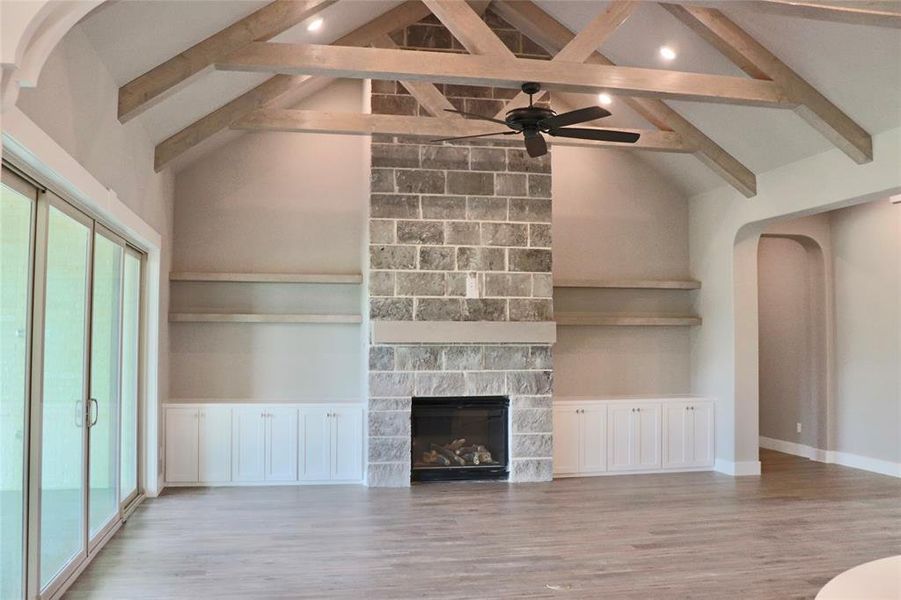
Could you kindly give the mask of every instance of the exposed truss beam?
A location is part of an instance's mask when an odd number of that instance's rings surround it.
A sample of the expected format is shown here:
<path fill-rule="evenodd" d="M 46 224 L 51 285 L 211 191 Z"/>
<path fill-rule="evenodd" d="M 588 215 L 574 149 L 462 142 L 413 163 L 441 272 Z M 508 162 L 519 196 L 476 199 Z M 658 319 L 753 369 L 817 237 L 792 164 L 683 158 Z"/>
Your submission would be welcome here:
<path fill-rule="evenodd" d="M 552 61 L 568 61 L 582 63 L 586 61 L 604 42 L 615 30 L 627 20 L 637 6 L 637 2 L 630 0 L 614 0 L 608 8 L 597 16 L 562 48 L 553 56 Z M 514 107 L 524 105 L 528 97 L 525 93 L 521 92 L 507 104 L 498 115 L 498 118 Z"/>
<path fill-rule="evenodd" d="M 281 109 L 259 109 L 233 124 L 231 128 L 243 130 L 367 135 L 374 134 L 422 136 L 432 138 L 485 134 L 499 131 L 498 125 L 476 120 L 389 115 L 357 114 Z M 667 152 L 694 152 L 696 148 L 686 143 L 674 132 L 628 130 L 620 131 L 636 131 L 642 135 L 635 144 L 627 144 L 549 137 L 551 144 L 602 147 Z M 486 138 L 506 140 L 516 139 L 499 133 L 496 137 Z"/>
<path fill-rule="evenodd" d="M 623 102 L 659 129 L 675 131 L 685 140 L 698 148 L 695 156 L 748 198 L 756 195 L 756 175 L 663 101 L 655 99 L 620 97 Z M 531 2 L 521 1 L 495 0 L 492 9 L 521 32 L 552 54 L 560 51 L 575 35 L 565 27 Z M 599 52 L 594 52 L 587 61 L 613 66 L 613 62 Z"/>
<path fill-rule="evenodd" d="M 420 105 L 432 115 L 438 117 L 460 118 L 460 116 L 446 111 L 455 108 L 444 95 L 434 84 L 421 81 L 400 81 L 399 83 L 418 101 Z M 380 48 L 399 48 L 389 35 L 383 35 L 373 41 L 372 46 Z"/>
<path fill-rule="evenodd" d="M 154 168 L 158 172 L 168 163 L 188 150 L 217 133 L 226 129 L 236 120 L 258 108 L 266 106 L 277 98 L 283 98 L 289 93 L 298 99 L 317 92 L 331 83 L 334 79 L 321 77 L 277 75 L 191 124 L 158 144 L 155 149 L 154 158 Z"/>
<path fill-rule="evenodd" d="M 664 8 L 710 43 L 744 71 L 753 77 L 768 77 L 799 102 L 795 112 L 856 162 L 860 164 L 872 161 L 873 155 L 871 137 L 865 130 L 783 62 L 718 10 L 699 7 L 663 4 Z"/>
<path fill-rule="evenodd" d="M 582 63 L 601 46 L 612 33 L 627 20 L 637 6 L 637 2 L 625 0 L 611 2 L 607 10 L 593 19 L 584 29 L 579 32 L 553 57 L 553 61 L 569 61 Z"/>
<path fill-rule="evenodd" d="M 499 56 L 512 55 L 512 53 L 482 19 L 476 11 L 464 2 L 457 0 L 423 0 L 427 7 L 471 54 L 478 55 Z"/>
<path fill-rule="evenodd" d="M 230 124 L 257 108 L 286 106 L 324 87 L 334 80 L 329 78 L 316 78 L 305 76 L 276 75 L 176 133 L 157 145 L 155 151 L 155 168 L 158 172 L 169 162 L 189 149 L 219 132 L 228 128 Z M 409 0 L 337 40 L 335 45 L 360 46 L 366 45 L 396 30 L 417 22 L 429 14 L 429 10 L 418 0 Z"/>
<path fill-rule="evenodd" d="M 119 88 L 118 105 L 118 119 L 124 123 L 136 116 L 174 90 L 180 84 L 213 65 L 216 61 L 247 44 L 256 40 L 264 41 L 272 38 L 336 2 L 337 0 L 276 0 L 269 4 L 150 70 Z"/>
<path fill-rule="evenodd" d="M 525 81 L 540 81 L 546 89 L 590 93 L 606 90 L 649 97 L 669 97 L 687 100 L 767 106 L 796 106 L 797 102 L 772 82 L 725 76 L 629 67 L 613 67 L 587 64 L 563 63 L 521 58 L 504 59 L 493 56 L 479 56 L 419 51 L 255 42 L 248 45 L 217 63 L 217 68 L 228 71 L 271 72 L 286 74 L 309 74 L 341 77 L 413 80 L 499 87 L 516 89 Z"/>
<path fill-rule="evenodd" d="M 896 0 L 880 1 L 876 0 L 836 1 L 810 0 L 736 0 L 728 3 L 728 7 L 759 11 L 785 16 L 852 24 L 896 28 L 901 28 L 901 3 Z M 697 3 L 711 7 L 722 6 L 722 2 L 708 2 Z"/>

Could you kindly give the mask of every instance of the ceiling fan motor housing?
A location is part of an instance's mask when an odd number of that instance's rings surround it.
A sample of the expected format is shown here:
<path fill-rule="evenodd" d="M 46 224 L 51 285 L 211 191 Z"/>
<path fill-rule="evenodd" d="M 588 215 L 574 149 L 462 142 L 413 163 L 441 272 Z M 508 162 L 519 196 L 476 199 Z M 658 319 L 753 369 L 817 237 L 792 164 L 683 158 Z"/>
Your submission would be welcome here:
<path fill-rule="evenodd" d="M 516 108 L 507 112 L 505 119 L 506 124 L 512 129 L 516 131 L 531 130 L 529 129 L 539 130 L 539 122 L 556 114 L 554 110 L 547 108 L 532 106 L 529 107 Z"/>

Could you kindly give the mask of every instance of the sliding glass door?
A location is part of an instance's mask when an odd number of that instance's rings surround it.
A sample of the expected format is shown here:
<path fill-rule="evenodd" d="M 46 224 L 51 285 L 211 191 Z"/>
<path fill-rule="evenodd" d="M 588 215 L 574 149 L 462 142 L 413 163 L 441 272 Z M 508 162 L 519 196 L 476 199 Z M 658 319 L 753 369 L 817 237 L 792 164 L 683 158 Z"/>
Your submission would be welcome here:
<path fill-rule="evenodd" d="M 122 333 L 120 405 L 120 466 L 119 491 L 120 504 L 124 507 L 136 496 L 138 488 L 139 432 L 138 426 L 139 400 L 141 309 L 140 301 L 142 288 L 142 257 L 135 249 L 127 248 L 125 253 L 123 274 Z"/>
<path fill-rule="evenodd" d="M 28 437 L 27 422 L 28 366 L 30 330 L 31 266 L 33 242 L 33 223 L 37 192 L 36 188 L 11 173 L 4 171 L 0 188 L 0 293 L 0 418 L 0 541 L 0 598 L 21 598 L 24 592 L 24 542 L 26 510 L 25 497 L 25 467 Z"/>
<path fill-rule="evenodd" d="M 0 392 L 0 594 L 1 600 L 53 595 L 122 519 L 123 511 L 137 496 L 139 488 L 141 303 L 143 256 L 123 239 L 60 198 L 8 170 L 4 162 L 0 211 L 0 301 L 0 338 L 2 353 Z"/>
<path fill-rule="evenodd" d="M 120 353 L 123 264 L 125 243 L 98 225 L 94 237 L 90 380 L 90 392 L 88 416 L 89 456 L 89 537 L 92 541 L 118 513 L 118 438 L 120 383 Z"/>
<path fill-rule="evenodd" d="M 43 589 L 68 567 L 86 556 L 85 511 L 87 500 L 85 485 L 87 445 L 87 390 L 89 289 L 93 224 L 90 219 L 54 198 L 48 205 L 45 272 L 41 441 L 40 532 L 40 584 Z"/>

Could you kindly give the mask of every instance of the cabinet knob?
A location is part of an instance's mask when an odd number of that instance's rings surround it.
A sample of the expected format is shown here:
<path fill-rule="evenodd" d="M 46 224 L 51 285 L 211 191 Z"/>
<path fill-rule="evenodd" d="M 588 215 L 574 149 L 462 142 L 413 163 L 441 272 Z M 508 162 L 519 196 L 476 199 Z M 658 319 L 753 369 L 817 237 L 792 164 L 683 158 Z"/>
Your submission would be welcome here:
<path fill-rule="evenodd" d="M 636 412 L 640 412 L 641 409 L 640 408 L 636 408 Z"/>

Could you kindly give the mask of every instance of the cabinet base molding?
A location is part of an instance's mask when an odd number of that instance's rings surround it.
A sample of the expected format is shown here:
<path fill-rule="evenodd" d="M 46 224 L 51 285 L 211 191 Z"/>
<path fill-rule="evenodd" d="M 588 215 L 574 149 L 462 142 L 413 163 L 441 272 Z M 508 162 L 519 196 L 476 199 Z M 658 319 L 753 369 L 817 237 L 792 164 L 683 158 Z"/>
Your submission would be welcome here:
<path fill-rule="evenodd" d="M 648 475 L 670 474 L 696 472 L 710 472 L 715 470 L 713 466 L 702 466 L 704 467 L 684 468 L 674 468 L 634 471 L 612 471 L 588 473 L 578 473 L 564 474 L 558 473 L 554 474 L 554 479 L 612 476 L 625 476 Z"/>
<path fill-rule="evenodd" d="M 166 483 L 164 487 L 171 488 L 196 488 L 219 487 L 280 487 L 293 486 L 297 487 L 304 486 L 331 485 L 364 485 L 364 479 L 352 481 L 334 481 L 330 480 L 320 481 L 270 481 L 248 482 L 186 482 Z"/>

